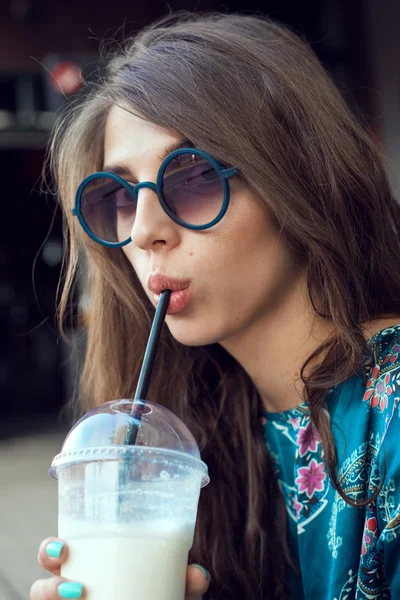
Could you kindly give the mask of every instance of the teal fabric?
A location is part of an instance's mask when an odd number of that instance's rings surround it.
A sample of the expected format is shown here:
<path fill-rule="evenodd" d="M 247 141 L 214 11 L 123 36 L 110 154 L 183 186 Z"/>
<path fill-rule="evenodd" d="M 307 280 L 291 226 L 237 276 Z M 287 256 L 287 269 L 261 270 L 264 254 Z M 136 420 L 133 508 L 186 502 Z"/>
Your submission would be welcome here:
<path fill-rule="evenodd" d="M 337 475 L 341 486 L 347 495 L 356 500 L 370 498 L 383 481 L 383 486 L 375 501 L 366 508 L 354 508 L 343 501 L 330 482 L 324 466 L 320 440 L 311 419 L 307 402 L 282 413 L 264 413 L 263 423 L 265 439 L 286 505 L 288 517 L 288 538 L 293 557 L 300 568 L 301 576 L 290 573 L 292 600 L 400 600 L 400 324 L 381 331 L 369 340 L 374 352 L 374 362 L 366 366 L 367 382 L 363 374 L 357 375 L 330 390 L 327 404 L 337 451 Z"/>

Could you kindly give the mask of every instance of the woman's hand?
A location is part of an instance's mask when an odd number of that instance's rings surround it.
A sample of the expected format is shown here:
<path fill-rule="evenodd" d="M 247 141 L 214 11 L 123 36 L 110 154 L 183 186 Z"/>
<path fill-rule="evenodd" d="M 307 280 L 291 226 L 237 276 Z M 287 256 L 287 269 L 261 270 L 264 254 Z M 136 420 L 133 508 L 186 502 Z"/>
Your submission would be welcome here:
<path fill-rule="evenodd" d="M 30 600 L 58 600 L 61 598 L 85 598 L 84 589 L 79 582 L 72 582 L 60 577 L 61 564 L 65 561 L 68 555 L 68 549 L 67 545 L 57 538 L 48 538 L 42 542 L 39 549 L 38 560 L 42 567 L 52 573 L 55 577 L 39 580 L 34 583 L 31 588 L 30 595 Z M 187 570 L 186 600 L 200 600 L 209 588 L 210 577 L 207 571 L 199 565 L 190 565 Z"/>

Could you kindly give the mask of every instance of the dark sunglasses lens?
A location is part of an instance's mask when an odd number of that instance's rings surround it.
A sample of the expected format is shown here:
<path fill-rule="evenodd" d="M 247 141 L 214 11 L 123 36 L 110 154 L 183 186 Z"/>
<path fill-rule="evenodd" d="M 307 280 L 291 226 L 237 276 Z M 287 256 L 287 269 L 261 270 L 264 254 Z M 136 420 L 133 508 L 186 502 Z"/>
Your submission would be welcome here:
<path fill-rule="evenodd" d="M 82 191 L 81 200 L 81 210 L 82 216 L 86 224 L 93 233 L 101 240 L 114 243 L 123 241 L 129 238 L 134 221 L 136 212 L 136 202 L 128 189 L 120 182 L 112 178 L 104 177 L 98 177 L 89 181 Z"/>
<path fill-rule="evenodd" d="M 170 210 L 180 219 L 189 225 L 204 225 L 213 221 L 219 214 L 223 205 L 224 195 L 224 187 L 218 173 L 211 163 L 196 154 L 190 153 L 182 153 L 169 162 L 163 176 L 163 196 Z"/>

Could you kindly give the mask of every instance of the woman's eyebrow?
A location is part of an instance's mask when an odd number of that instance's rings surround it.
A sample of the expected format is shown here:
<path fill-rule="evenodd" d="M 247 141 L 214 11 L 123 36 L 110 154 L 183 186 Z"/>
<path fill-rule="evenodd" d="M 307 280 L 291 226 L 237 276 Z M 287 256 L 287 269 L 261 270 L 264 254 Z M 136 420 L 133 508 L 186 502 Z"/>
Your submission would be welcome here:
<path fill-rule="evenodd" d="M 111 164 L 103 167 L 102 171 L 110 172 L 118 175 L 122 177 L 128 177 L 135 180 L 135 175 L 128 166 L 121 164 Z M 158 158 L 161 162 L 172 152 L 178 149 L 183 148 L 194 148 L 195 144 L 188 139 L 184 139 L 177 142 L 173 142 L 166 147 L 163 152 Z"/>
<path fill-rule="evenodd" d="M 102 167 L 101 171 L 104 172 L 112 173 L 120 176 L 124 178 L 135 179 L 135 177 L 132 171 L 127 166 L 120 164 L 115 164 L 113 165 L 107 165 Z"/>
<path fill-rule="evenodd" d="M 168 155 L 169 154 L 174 151 L 181 148 L 187 148 L 185 147 L 193 148 L 195 147 L 194 143 L 187 139 L 184 139 L 177 142 L 174 142 L 168 145 L 164 150 L 161 156 L 158 156 L 159 160 L 164 160 Z"/>

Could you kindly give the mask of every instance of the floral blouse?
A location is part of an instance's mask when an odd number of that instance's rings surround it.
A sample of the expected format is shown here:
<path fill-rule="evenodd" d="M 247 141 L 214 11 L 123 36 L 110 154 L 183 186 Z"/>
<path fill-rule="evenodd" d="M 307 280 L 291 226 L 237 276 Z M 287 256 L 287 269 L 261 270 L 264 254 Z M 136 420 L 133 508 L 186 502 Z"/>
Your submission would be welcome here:
<path fill-rule="evenodd" d="M 346 494 L 353 499 L 367 499 L 384 482 L 376 500 L 365 508 L 353 508 L 342 499 L 333 487 L 324 466 L 320 438 L 311 420 L 307 402 L 282 413 L 265 413 L 263 421 L 265 439 L 287 508 L 289 544 L 293 558 L 300 568 L 301 576 L 291 571 L 288 576 L 292 600 L 400 600 L 400 324 L 378 332 L 369 340 L 374 352 L 374 363 L 367 367 L 367 384 L 362 376 L 358 374 L 329 391 L 328 407 L 337 453 L 337 474 L 339 483 Z"/>

